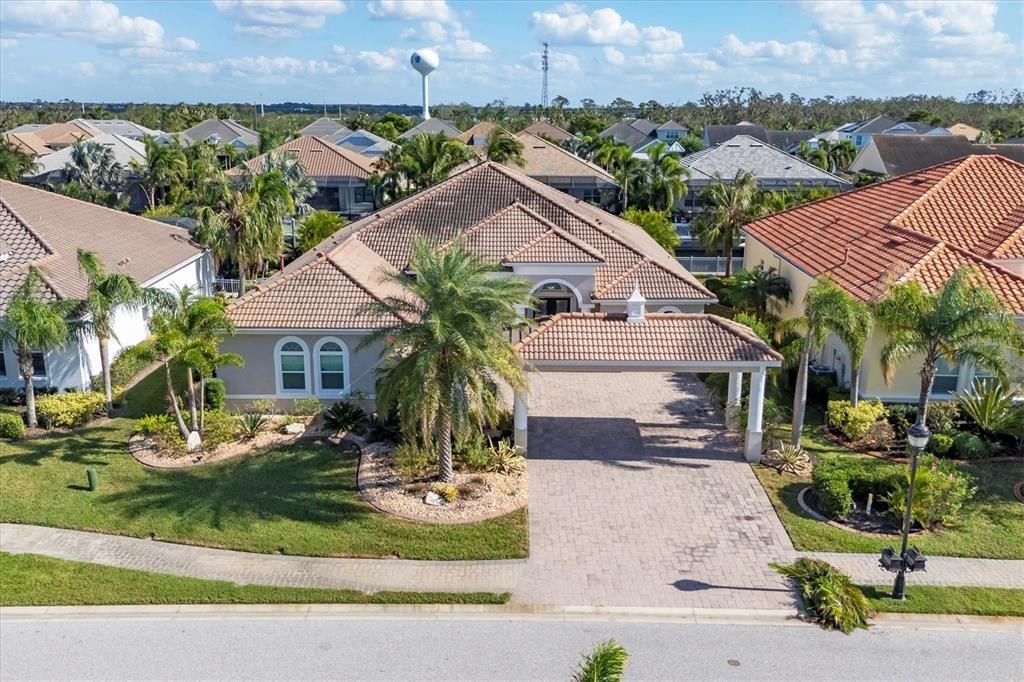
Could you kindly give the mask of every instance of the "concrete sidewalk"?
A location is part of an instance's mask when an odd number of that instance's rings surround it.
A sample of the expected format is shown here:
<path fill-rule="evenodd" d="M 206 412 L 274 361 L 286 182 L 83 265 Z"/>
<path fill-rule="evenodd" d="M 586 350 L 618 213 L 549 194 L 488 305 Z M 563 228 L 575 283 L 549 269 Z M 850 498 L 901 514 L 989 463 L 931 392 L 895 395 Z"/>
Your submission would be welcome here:
<path fill-rule="evenodd" d="M 910 574 L 907 579 L 908 586 L 915 585 L 979 586 L 1024 589 L 1024 560 L 1005 560 L 935 556 L 927 556 L 927 571 Z M 884 585 L 892 582 L 894 575 L 879 569 L 879 555 L 818 552 L 798 552 L 799 556 L 812 557 L 826 561 L 850 576 L 855 583 L 863 585 L 867 584 Z"/>

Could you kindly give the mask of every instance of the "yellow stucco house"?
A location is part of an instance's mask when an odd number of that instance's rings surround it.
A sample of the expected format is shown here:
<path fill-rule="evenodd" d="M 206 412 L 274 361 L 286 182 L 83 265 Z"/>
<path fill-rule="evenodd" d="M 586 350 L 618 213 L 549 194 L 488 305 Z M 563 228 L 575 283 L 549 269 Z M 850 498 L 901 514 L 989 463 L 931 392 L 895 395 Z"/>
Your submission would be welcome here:
<path fill-rule="evenodd" d="M 775 268 L 792 286 L 791 302 L 778 312 L 784 319 L 802 314 L 804 294 L 816 277 L 827 274 L 859 300 L 869 302 L 878 299 L 892 282 L 917 281 L 930 291 L 936 291 L 957 268 L 972 266 L 1024 327 L 1024 165 L 1000 156 L 970 156 L 771 215 L 746 226 L 745 268 Z M 868 344 L 861 369 L 860 396 L 891 402 L 915 402 L 920 389 L 919 362 L 905 361 L 889 385 L 885 382 L 879 357 L 885 334 L 876 328 Z M 950 399 L 950 392 L 968 389 L 980 371 L 973 367 L 940 364 L 933 391 L 934 399 Z M 850 385 L 850 362 L 847 347 L 833 336 L 813 360 L 816 365 L 834 370 L 841 385 Z M 1018 388 L 1024 384 L 1024 361 L 1014 355 L 1009 361 L 1010 374 Z"/>

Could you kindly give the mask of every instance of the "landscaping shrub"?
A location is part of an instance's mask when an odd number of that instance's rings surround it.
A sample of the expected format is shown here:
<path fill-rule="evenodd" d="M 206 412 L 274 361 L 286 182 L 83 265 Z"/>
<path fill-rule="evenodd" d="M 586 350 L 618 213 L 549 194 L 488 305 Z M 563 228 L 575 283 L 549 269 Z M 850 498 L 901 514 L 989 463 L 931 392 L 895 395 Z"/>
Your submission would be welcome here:
<path fill-rule="evenodd" d="M 824 515 L 834 519 L 840 519 L 845 517 L 853 507 L 853 499 L 845 469 L 831 465 L 836 460 L 826 460 L 819 463 L 812 475 L 813 488 L 816 494 L 818 508 Z"/>
<path fill-rule="evenodd" d="M 962 417 L 959 405 L 953 401 L 938 401 L 929 403 L 926 419 L 926 424 L 932 433 L 937 433 L 950 434 L 955 430 L 956 424 Z"/>
<path fill-rule="evenodd" d="M 240 415 L 236 417 L 239 427 L 244 438 L 250 440 L 256 437 L 260 433 L 265 430 L 268 425 L 268 419 L 266 415 L 253 412 Z"/>
<path fill-rule="evenodd" d="M 230 442 L 238 437 L 240 430 L 235 416 L 223 410 L 209 410 L 205 412 L 204 423 L 204 431 L 202 435 L 204 449 L 211 449 L 223 443 Z"/>
<path fill-rule="evenodd" d="M 144 369 L 156 360 L 156 353 L 152 340 L 146 339 L 136 345 L 123 349 L 111 363 L 111 386 L 124 385 L 128 383 Z M 92 379 L 92 390 L 103 392 L 103 380 L 102 373 Z"/>
<path fill-rule="evenodd" d="M 492 454 L 482 434 L 477 432 L 459 439 L 455 445 L 453 454 L 455 461 L 470 471 L 479 472 L 489 470 L 491 466 Z"/>
<path fill-rule="evenodd" d="M 931 453 L 941 457 L 949 456 L 953 453 L 954 437 L 950 435 L 938 433 L 931 436 L 927 449 Z"/>
<path fill-rule="evenodd" d="M 318 414 L 323 408 L 322 402 L 316 398 L 303 398 L 294 400 L 294 406 L 293 410 L 295 414 L 306 416 L 310 416 Z"/>
<path fill-rule="evenodd" d="M 847 440 L 853 442 L 862 440 L 869 432 L 874 424 L 883 418 L 887 412 L 880 401 L 862 401 L 854 408 L 849 401 L 842 401 L 829 401 L 828 406 L 828 420 L 829 426 L 839 432 Z"/>
<path fill-rule="evenodd" d="M 435 470 L 438 464 L 438 455 L 436 451 L 411 441 L 407 441 L 398 445 L 393 453 L 394 465 L 404 480 L 408 481 L 423 477 Z"/>
<path fill-rule="evenodd" d="M 20 415 L 7 413 L 0 413 L 0 439 L 11 440 L 17 440 L 23 438 L 25 434 L 25 427 L 24 422 Z"/>
<path fill-rule="evenodd" d="M 866 499 L 869 493 L 881 498 L 889 494 L 899 486 L 902 474 L 900 466 L 873 459 L 852 457 L 832 457 L 822 460 L 816 465 L 812 474 L 812 482 L 817 498 L 818 508 L 825 515 L 834 519 L 844 519 L 853 506 L 854 498 Z"/>
<path fill-rule="evenodd" d="M 861 444 L 870 449 L 884 451 L 890 450 L 896 442 L 895 433 L 895 429 L 885 419 L 881 419 L 870 426 L 867 433 L 861 440 Z"/>
<path fill-rule="evenodd" d="M 277 409 L 273 400 L 267 399 L 258 399 L 252 401 L 246 405 L 244 412 L 256 412 L 267 415 L 272 415 L 277 414 Z"/>
<path fill-rule="evenodd" d="M 787 442 L 779 442 L 776 448 L 769 451 L 762 461 L 765 465 L 774 468 L 780 473 L 787 474 L 804 475 L 810 468 L 810 458 L 804 449 L 800 446 L 795 446 Z"/>
<path fill-rule="evenodd" d="M 955 456 L 960 459 L 982 459 L 989 456 L 989 449 L 985 442 L 978 435 L 967 432 L 958 432 L 953 438 L 952 446 Z"/>
<path fill-rule="evenodd" d="M 346 401 L 338 401 L 324 410 L 323 417 L 325 425 L 334 432 L 353 432 L 357 433 L 362 430 L 366 417 L 365 411 L 354 403 Z"/>
<path fill-rule="evenodd" d="M 931 528 L 938 523 L 948 524 L 953 523 L 958 519 L 963 507 L 977 492 L 973 478 L 969 475 L 959 470 L 953 462 L 946 460 L 940 460 L 931 455 L 921 455 L 916 477 L 912 516 L 923 528 Z M 904 473 L 897 487 L 886 498 L 891 513 L 901 519 L 905 513 L 907 488 L 910 480 L 909 467 Z"/>
<path fill-rule="evenodd" d="M 226 388 L 222 379 L 205 379 L 204 386 L 204 396 L 206 409 L 223 409 L 225 404 L 226 394 Z"/>
<path fill-rule="evenodd" d="M 36 399 L 36 408 L 39 421 L 46 428 L 59 428 L 64 427 L 71 428 L 83 425 L 96 416 L 105 412 L 106 403 L 104 394 L 100 392 L 90 391 L 86 392 L 58 394 L 41 396 Z"/>
<path fill-rule="evenodd" d="M 12 406 L 19 405 L 23 398 L 22 392 L 15 388 L 11 388 L 0 388 L 0 404 Z"/>
<path fill-rule="evenodd" d="M 886 419 L 893 428 L 894 432 L 894 438 L 899 441 L 904 441 L 907 437 L 907 432 L 910 426 L 916 422 L 917 413 L 917 409 L 915 405 L 901 404 L 893 404 L 886 407 Z"/>
<path fill-rule="evenodd" d="M 454 503 L 458 498 L 458 490 L 455 485 L 447 483 L 440 483 L 433 486 L 433 491 L 439 495 L 446 503 Z"/>
<path fill-rule="evenodd" d="M 392 442 L 396 442 L 399 438 L 401 431 L 399 421 L 397 415 L 393 414 L 387 419 L 382 418 L 378 413 L 374 413 L 369 421 L 366 438 L 370 442 L 379 442 L 383 441 Z"/>
<path fill-rule="evenodd" d="M 872 612 L 868 600 L 857 586 L 853 584 L 849 577 L 826 562 L 814 559 L 801 558 L 791 565 L 772 565 L 782 574 L 796 581 L 808 613 L 813 619 L 827 629 L 837 629 L 847 634 L 858 628 L 867 628 Z"/>
<path fill-rule="evenodd" d="M 185 451 L 186 443 L 179 431 L 174 416 L 170 414 L 159 414 L 144 416 L 137 421 L 136 428 L 142 433 L 152 438 L 161 449 L 181 453 Z M 237 438 L 240 430 L 239 425 L 235 417 L 222 410 L 210 410 L 205 413 L 204 420 L 205 428 L 202 437 L 203 449 L 210 449 Z"/>
<path fill-rule="evenodd" d="M 503 475 L 508 475 L 524 470 L 526 463 L 525 458 L 520 454 L 518 449 L 512 442 L 505 440 L 501 440 L 497 445 L 490 448 L 490 470 Z"/>

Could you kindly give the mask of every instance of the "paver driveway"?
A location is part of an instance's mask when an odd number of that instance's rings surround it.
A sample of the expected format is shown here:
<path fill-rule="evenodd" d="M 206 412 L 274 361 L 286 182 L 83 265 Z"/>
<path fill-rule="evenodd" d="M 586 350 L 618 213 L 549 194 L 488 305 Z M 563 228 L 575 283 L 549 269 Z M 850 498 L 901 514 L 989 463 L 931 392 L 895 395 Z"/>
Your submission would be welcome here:
<path fill-rule="evenodd" d="M 531 555 L 513 601 L 532 604 L 738 608 L 792 608 L 793 596 L 768 562 L 791 560 L 795 553 L 787 535 L 735 442 L 710 409 L 702 384 L 691 375 L 655 373 L 566 373 L 532 373 L 529 432 L 530 522 Z"/>

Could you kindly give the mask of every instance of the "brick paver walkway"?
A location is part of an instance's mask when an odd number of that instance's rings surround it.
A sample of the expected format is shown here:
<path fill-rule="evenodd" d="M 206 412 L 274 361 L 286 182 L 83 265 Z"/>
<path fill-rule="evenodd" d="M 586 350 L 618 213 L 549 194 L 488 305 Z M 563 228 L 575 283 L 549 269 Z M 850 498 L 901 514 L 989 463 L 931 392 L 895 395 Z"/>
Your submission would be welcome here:
<path fill-rule="evenodd" d="M 741 456 L 739 448 L 710 410 L 703 387 L 693 376 L 656 373 L 536 373 L 531 376 L 529 451 L 531 557 L 513 601 L 533 604 L 731 608 L 790 608 L 794 597 L 768 563 L 793 557 L 793 548 L 764 491 Z"/>
<path fill-rule="evenodd" d="M 511 592 L 519 580 L 525 560 L 481 561 L 429 561 L 322 558 L 257 554 L 199 547 L 95 533 L 15 524 L 0 524 L 0 550 L 13 553 L 34 553 L 63 559 L 198 578 L 230 581 L 242 584 L 344 589 L 352 589 L 367 592 L 392 591 L 483 592 Z"/>

